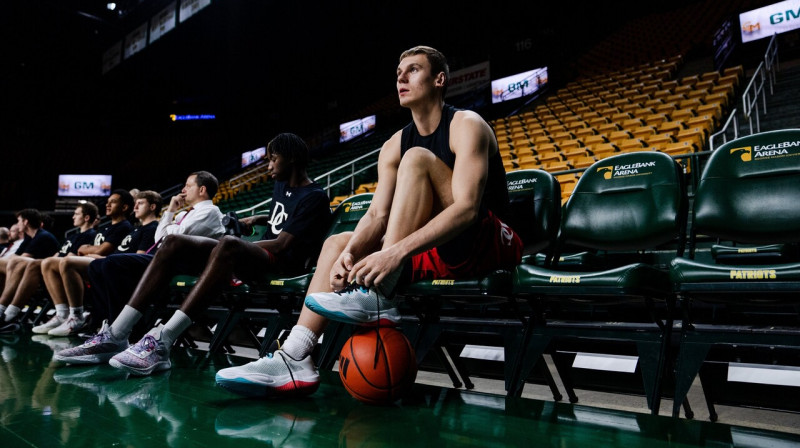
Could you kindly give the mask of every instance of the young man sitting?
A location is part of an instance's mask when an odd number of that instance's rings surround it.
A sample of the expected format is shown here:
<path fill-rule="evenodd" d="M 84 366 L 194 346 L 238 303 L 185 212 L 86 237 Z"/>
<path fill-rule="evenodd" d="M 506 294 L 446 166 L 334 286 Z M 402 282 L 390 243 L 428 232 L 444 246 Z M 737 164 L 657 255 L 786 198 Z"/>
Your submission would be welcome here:
<path fill-rule="evenodd" d="M 392 136 L 381 148 L 378 163 L 378 184 L 370 207 L 353 232 L 334 235 L 325 241 L 299 320 L 282 347 L 266 357 L 244 365 L 220 370 L 216 376 L 217 384 L 243 394 L 257 396 L 312 393 L 318 387 L 319 377 L 310 356 L 329 319 L 361 325 L 396 324 L 400 316 L 391 298 L 405 266 L 411 281 L 433 278 L 460 278 L 478 275 L 503 267 L 509 268 L 521 261 L 522 241 L 501 219 L 508 208 L 508 195 L 504 171 L 495 136 L 490 126 L 475 112 L 456 109 L 444 103 L 449 71 L 444 56 L 433 48 L 419 46 L 402 53 L 397 69 L 396 84 L 400 105 L 411 110 L 412 122 Z"/>

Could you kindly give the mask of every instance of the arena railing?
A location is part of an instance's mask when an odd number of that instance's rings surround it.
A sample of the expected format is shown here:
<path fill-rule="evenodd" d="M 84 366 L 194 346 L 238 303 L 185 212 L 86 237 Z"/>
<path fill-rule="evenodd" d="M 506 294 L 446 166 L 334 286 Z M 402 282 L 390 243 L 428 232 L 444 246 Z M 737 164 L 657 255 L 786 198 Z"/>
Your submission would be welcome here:
<path fill-rule="evenodd" d="M 330 197 L 331 188 L 348 181 L 350 182 L 350 188 L 349 190 L 351 194 L 356 190 L 355 179 L 357 175 L 370 169 L 377 166 L 377 154 L 381 148 L 377 148 L 369 152 L 316 177 L 313 180 L 324 185 L 324 188 Z M 256 211 L 264 210 L 273 198 L 269 198 L 250 207 L 236 211 L 237 215 L 243 216 L 256 214 Z M 369 162 L 363 167 L 357 168 L 357 163 L 370 158 L 376 159 Z M 336 176 L 342 174 L 341 171 L 349 170 L 349 173 L 337 178 Z"/>
<path fill-rule="evenodd" d="M 764 60 L 760 63 L 742 95 L 743 111 L 744 118 L 748 120 L 751 134 L 760 132 L 760 123 L 759 102 L 764 114 L 767 114 L 766 103 L 766 91 L 765 86 L 769 87 L 770 95 L 772 95 L 776 78 L 776 73 L 779 69 L 777 35 L 773 35 L 764 56 Z M 753 120 L 755 120 L 755 132 L 753 126 Z"/>

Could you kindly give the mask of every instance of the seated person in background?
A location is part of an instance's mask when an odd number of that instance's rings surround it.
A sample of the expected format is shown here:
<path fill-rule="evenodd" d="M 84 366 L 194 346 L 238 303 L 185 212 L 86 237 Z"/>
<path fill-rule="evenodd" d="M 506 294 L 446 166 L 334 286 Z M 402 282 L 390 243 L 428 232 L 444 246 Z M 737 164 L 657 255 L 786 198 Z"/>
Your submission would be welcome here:
<path fill-rule="evenodd" d="M 111 256 L 115 256 L 119 254 L 145 254 L 155 243 L 155 233 L 159 225 L 158 217 L 164 204 L 160 194 L 152 190 L 140 191 L 135 194 L 134 216 L 138 219 L 139 223 Z M 93 322 L 101 322 L 106 319 L 111 320 L 117 316 L 123 304 L 119 304 L 115 299 L 119 293 L 117 285 L 111 282 L 91 283 L 92 267 L 101 260 L 94 260 L 89 265 L 89 277 L 92 290 L 91 298 Z"/>
<path fill-rule="evenodd" d="M 4 295 L 9 290 L 8 296 L 13 294 L 23 275 L 25 265 L 31 260 L 44 258 L 52 255 L 58 251 L 59 241 L 48 231 L 42 228 L 42 215 L 37 209 L 24 209 L 16 213 L 18 228 L 23 230 L 24 239 L 15 254 L 0 260 L 0 271 L 6 275 L 4 287 Z M 4 316 L 0 321 L 7 323 L 16 319 L 19 310 L 12 309 L 10 313 L 6 314 L 8 307 L 5 303 L 0 304 L 0 312 Z"/>
<path fill-rule="evenodd" d="M 10 244 L 9 238 L 10 234 L 9 228 L 5 227 L 0 227 L 0 253 L 2 253 Z"/>
<path fill-rule="evenodd" d="M 192 318 L 205 310 L 211 300 L 219 296 L 223 288 L 234 279 L 255 280 L 269 272 L 280 272 L 292 275 L 307 271 L 306 262 L 315 258 L 330 224 L 330 200 L 320 186 L 309 179 L 306 170 L 308 159 L 308 149 L 304 141 L 296 135 L 285 133 L 275 137 L 267 146 L 271 175 L 276 181 L 273 194 L 273 206 L 271 216 L 255 216 L 242 219 L 241 223 L 247 230 L 256 225 L 267 225 L 269 230 L 264 240 L 253 243 L 234 236 L 226 236 L 218 241 L 208 238 L 179 235 L 169 236 L 157 253 L 122 312 L 110 326 L 104 326 L 99 334 L 81 346 L 64 350 L 55 355 L 54 360 L 72 363 L 97 363 L 108 362 L 113 366 L 138 375 L 144 375 L 171 368 L 170 349 L 177 337 L 192 324 Z M 182 273 L 200 273 L 197 284 L 167 323 L 152 330 L 137 343 L 129 347 L 127 339 L 146 306 L 164 295 L 173 276 Z"/>
<path fill-rule="evenodd" d="M 101 295 L 99 299 L 106 310 L 120 310 L 131 295 L 159 247 L 168 235 L 191 235 L 207 237 L 217 240 L 226 232 L 221 222 L 223 216 L 218 207 L 214 205 L 211 199 L 216 193 L 219 185 L 216 177 L 206 171 L 198 171 L 189 175 L 181 193 L 172 197 L 157 226 L 155 237 L 156 243 L 145 253 L 137 253 L 115 254 L 105 258 L 93 261 L 89 266 L 89 282 L 94 290 L 99 291 Z M 113 320 L 119 311 L 115 311 L 108 316 Z"/>
<path fill-rule="evenodd" d="M 9 257 L 12 255 L 16 254 L 16 252 L 22 243 L 24 239 L 22 236 L 22 233 L 19 226 L 16 223 L 9 227 L 8 244 L 0 253 L 0 259 Z"/>
<path fill-rule="evenodd" d="M 41 266 L 44 261 L 76 254 L 79 247 L 85 244 L 93 244 L 97 232 L 93 226 L 98 214 L 98 209 L 96 205 L 90 202 L 84 202 L 77 206 L 73 215 L 73 225 L 80 230 L 72 234 L 64 243 L 59 251 L 47 259 L 34 259 L 20 258 L 14 267 L 14 273 L 10 276 L 0 297 L 0 305 L 8 306 L 5 312 L 9 317 L 8 322 L 0 326 L 0 333 L 8 333 L 17 331 L 22 327 L 12 318 L 18 315 L 22 307 L 27 304 L 29 300 L 42 284 L 42 271 Z M 63 305 L 65 312 L 67 305 Z M 16 272 L 19 269 L 22 273 Z"/>
<path fill-rule="evenodd" d="M 483 274 L 502 267 L 512 267 L 521 260 L 522 241 L 501 219 L 509 203 L 504 171 L 496 139 L 490 126 L 475 112 L 457 109 L 443 103 L 449 74 L 445 56 L 431 47 L 415 47 L 401 54 L 396 74 L 396 84 L 400 105 L 411 110 L 412 122 L 392 136 L 381 148 L 378 163 L 378 185 L 369 209 L 354 231 L 331 236 L 325 242 L 299 319 L 283 345 L 272 354 L 247 364 L 220 370 L 216 376 L 217 384 L 243 394 L 256 396 L 309 394 L 318 389 L 319 377 L 310 355 L 329 319 L 360 325 L 395 325 L 401 318 L 391 298 L 405 266 L 412 281 L 434 278 L 461 278 Z"/>
<path fill-rule="evenodd" d="M 48 334 L 52 336 L 67 336 L 80 333 L 86 323 L 83 304 L 85 284 L 88 266 L 93 260 L 110 255 L 134 228 L 128 218 L 133 209 L 133 199 L 126 189 L 116 189 L 109 197 L 106 204 L 106 215 L 111 218 L 111 223 L 99 231 L 95 237 L 94 244 L 85 244 L 79 247 L 76 256 L 53 258 L 43 261 L 41 268 L 44 282 L 55 307 L 63 313 L 63 306 L 68 303 L 69 313 L 66 319 L 58 326 L 49 330 Z"/>

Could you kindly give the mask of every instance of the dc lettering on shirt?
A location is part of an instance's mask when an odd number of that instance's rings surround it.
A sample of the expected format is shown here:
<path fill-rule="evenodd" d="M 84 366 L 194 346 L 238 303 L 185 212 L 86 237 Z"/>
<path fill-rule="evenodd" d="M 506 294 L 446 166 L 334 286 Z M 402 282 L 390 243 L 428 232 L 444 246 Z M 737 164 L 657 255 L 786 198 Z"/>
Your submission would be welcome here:
<path fill-rule="evenodd" d="M 128 234 L 123 240 L 119 246 L 118 245 L 117 251 L 122 252 L 127 252 L 129 248 L 130 243 L 132 239 L 132 234 Z"/>
<path fill-rule="evenodd" d="M 277 202 L 276 204 L 269 222 L 273 234 L 278 235 L 282 230 L 281 225 L 286 221 L 288 217 L 288 213 L 285 212 L 284 204 Z"/>
<path fill-rule="evenodd" d="M 95 246 L 98 246 L 102 244 L 105 240 L 105 235 L 102 233 L 98 233 L 95 238 L 94 243 Z"/>

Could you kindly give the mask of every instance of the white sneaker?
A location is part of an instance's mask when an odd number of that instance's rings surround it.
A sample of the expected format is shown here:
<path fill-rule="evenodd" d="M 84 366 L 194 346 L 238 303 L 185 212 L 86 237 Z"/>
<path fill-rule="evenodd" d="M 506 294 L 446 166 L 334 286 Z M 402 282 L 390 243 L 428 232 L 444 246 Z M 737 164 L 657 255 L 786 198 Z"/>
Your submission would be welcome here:
<path fill-rule="evenodd" d="M 50 330 L 58 327 L 66 320 L 61 318 L 55 313 L 52 318 L 45 323 L 39 325 L 32 328 L 32 333 L 37 334 L 48 334 Z"/>
<path fill-rule="evenodd" d="M 216 373 L 216 383 L 220 386 L 243 395 L 262 397 L 267 397 L 281 395 L 309 395 L 318 389 L 320 380 L 318 372 L 309 355 L 299 361 L 290 357 L 281 350 L 276 350 L 275 352 L 257 360 L 244 365 L 222 369 Z"/>
<path fill-rule="evenodd" d="M 315 293 L 305 297 L 305 306 L 314 312 L 331 320 L 351 324 L 366 326 L 397 326 L 401 320 L 401 316 L 394 303 L 388 299 L 376 288 L 369 288 L 353 283 L 339 291 L 324 293 Z"/>
<path fill-rule="evenodd" d="M 77 317 L 79 316 L 70 315 L 66 320 L 57 327 L 49 330 L 47 334 L 54 336 L 68 336 L 77 334 L 85 328 L 86 321 L 83 316 Z"/>

